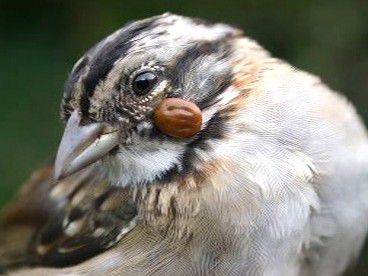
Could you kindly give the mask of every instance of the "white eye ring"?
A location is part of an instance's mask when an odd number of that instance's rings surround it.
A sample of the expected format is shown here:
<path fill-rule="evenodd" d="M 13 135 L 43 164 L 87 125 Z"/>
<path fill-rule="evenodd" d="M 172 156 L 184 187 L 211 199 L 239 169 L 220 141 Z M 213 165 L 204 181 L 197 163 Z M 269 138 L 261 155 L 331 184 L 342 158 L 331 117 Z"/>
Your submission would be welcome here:
<path fill-rule="evenodd" d="M 135 76 L 132 81 L 132 89 L 136 95 L 140 96 L 145 95 L 151 91 L 155 86 L 158 82 L 158 77 L 154 72 L 150 71 L 143 71 Z"/>

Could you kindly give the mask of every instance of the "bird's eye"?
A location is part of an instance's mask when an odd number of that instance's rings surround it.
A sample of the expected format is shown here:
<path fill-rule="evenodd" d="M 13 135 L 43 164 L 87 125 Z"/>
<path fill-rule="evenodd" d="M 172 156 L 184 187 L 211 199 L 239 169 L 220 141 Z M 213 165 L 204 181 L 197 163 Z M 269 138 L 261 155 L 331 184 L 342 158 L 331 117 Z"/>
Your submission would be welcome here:
<path fill-rule="evenodd" d="M 146 94 L 156 85 L 158 78 L 154 73 L 150 72 L 145 72 L 138 74 L 133 80 L 132 85 L 133 91 L 138 95 L 144 95 Z"/>

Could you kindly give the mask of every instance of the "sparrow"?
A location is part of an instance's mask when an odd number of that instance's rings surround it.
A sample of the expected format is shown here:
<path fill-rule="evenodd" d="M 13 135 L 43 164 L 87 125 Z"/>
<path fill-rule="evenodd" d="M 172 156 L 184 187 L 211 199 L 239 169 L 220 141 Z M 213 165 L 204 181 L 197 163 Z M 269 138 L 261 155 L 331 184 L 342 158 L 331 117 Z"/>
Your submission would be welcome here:
<path fill-rule="evenodd" d="M 61 115 L 65 128 L 54 164 L 50 164 L 35 172 L 23 186 L 15 199 L 2 211 L 0 231 L 0 268 L 10 275 L 338 275 L 343 273 L 359 254 L 367 233 L 368 211 L 368 142 L 366 129 L 352 104 L 343 96 L 327 87 L 319 78 L 296 68 L 272 55 L 238 29 L 228 25 L 167 13 L 129 23 L 88 50 L 74 66 L 66 83 L 61 106 Z"/>

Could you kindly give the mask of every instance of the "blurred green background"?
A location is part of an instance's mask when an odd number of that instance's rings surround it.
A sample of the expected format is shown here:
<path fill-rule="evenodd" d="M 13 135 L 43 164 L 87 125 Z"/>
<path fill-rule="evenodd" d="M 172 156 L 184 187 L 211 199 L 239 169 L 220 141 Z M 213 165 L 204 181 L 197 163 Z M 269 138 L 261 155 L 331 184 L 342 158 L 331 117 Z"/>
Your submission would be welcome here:
<path fill-rule="evenodd" d="M 186 1 L 182 0 L 172 1 L 107 1 L 8 1 L 0 0 L 0 103 L 1 109 L 0 134 L 0 207 L 4 204 L 33 170 L 53 158 L 61 135 L 62 126 L 58 119 L 59 105 L 64 82 L 74 62 L 90 47 L 96 42 L 129 21 L 162 13 L 168 11 L 185 15 L 201 17 L 214 21 L 222 21 L 241 27 L 247 35 L 253 37 L 276 56 L 287 60 L 296 66 L 318 75 L 333 88 L 343 92 L 357 107 L 359 112 L 367 121 L 368 117 L 367 101 L 368 83 L 368 1 L 351 1 L 347 0 L 321 1 L 292 0 L 282 1 Z"/>

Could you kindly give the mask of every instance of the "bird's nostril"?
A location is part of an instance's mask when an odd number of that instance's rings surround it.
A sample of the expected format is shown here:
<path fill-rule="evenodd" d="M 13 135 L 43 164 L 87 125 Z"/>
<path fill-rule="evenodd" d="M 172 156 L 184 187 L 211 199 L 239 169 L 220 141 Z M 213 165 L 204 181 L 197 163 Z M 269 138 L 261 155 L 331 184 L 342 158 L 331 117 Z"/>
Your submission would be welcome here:
<path fill-rule="evenodd" d="M 79 125 L 84 126 L 90 123 L 91 122 L 90 119 L 88 119 L 84 117 L 82 117 L 79 123 Z"/>
<path fill-rule="evenodd" d="M 79 124 L 81 126 L 85 126 L 93 123 L 97 123 L 98 121 L 93 118 L 93 116 L 84 116 L 82 115 L 80 119 Z"/>

